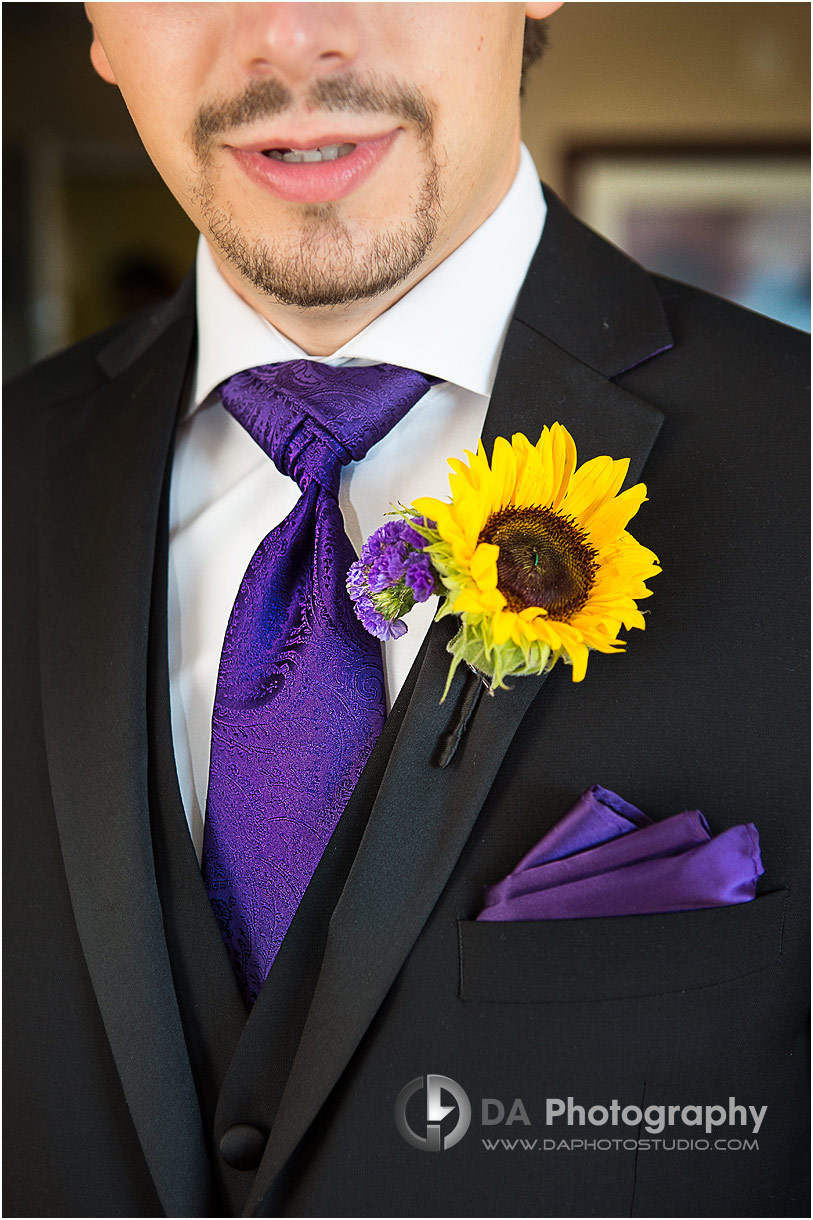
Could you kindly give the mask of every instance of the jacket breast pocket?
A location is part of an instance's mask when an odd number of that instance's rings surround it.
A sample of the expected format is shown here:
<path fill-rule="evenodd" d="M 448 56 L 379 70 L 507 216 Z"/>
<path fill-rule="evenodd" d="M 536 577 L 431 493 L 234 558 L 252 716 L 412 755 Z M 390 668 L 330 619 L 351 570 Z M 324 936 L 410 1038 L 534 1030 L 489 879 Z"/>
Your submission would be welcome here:
<path fill-rule="evenodd" d="M 788 891 L 784 889 L 760 896 L 747 904 L 683 912 L 584 919 L 511 922 L 458 921 L 459 995 L 465 1001 L 504 1003 L 550 1003 L 615 999 L 689 991 L 740 978 L 780 963 Z"/>

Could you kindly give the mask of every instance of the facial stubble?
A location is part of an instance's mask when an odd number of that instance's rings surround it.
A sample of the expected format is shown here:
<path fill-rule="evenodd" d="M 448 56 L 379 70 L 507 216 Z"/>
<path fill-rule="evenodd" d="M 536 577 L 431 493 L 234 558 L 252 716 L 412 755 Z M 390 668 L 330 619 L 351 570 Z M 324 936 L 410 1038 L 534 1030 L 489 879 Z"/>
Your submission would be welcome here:
<path fill-rule="evenodd" d="M 308 105 L 321 110 L 360 113 L 390 113 L 406 119 L 417 136 L 424 168 L 411 217 L 397 224 L 383 224 L 371 233 L 356 225 L 355 232 L 343 217 L 339 203 L 291 205 L 288 236 L 247 232 L 238 227 L 230 213 L 217 203 L 211 152 L 217 136 L 246 121 L 278 114 L 292 103 L 290 94 L 269 82 L 255 82 L 241 97 L 220 105 L 203 108 L 197 117 L 192 140 L 200 171 L 194 190 L 195 199 L 212 239 L 229 265 L 261 294 L 285 305 L 303 308 L 334 307 L 382 295 L 395 288 L 419 268 L 432 250 L 443 209 L 438 162 L 434 153 L 432 111 L 425 99 L 410 88 L 351 77 L 316 83 L 309 92 Z"/>

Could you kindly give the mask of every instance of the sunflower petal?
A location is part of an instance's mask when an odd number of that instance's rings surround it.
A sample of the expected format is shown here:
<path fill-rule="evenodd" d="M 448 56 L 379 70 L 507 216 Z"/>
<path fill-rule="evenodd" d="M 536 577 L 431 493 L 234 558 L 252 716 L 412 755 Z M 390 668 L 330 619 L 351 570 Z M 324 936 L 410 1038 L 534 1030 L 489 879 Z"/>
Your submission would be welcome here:
<path fill-rule="evenodd" d="M 512 635 L 516 615 L 512 612 L 501 609 L 495 614 L 491 625 L 495 643 L 498 647 L 504 645 Z"/>
<path fill-rule="evenodd" d="M 512 499 L 515 487 L 516 477 L 516 459 L 515 452 L 512 446 L 505 438 L 500 437 L 495 441 L 492 457 L 492 498 L 490 511 L 495 512 L 506 506 Z"/>
<path fill-rule="evenodd" d="M 453 609 L 455 613 L 488 614 L 499 613 L 505 605 L 505 599 L 499 590 L 481 591 L 472 587 L 462 591 L 456 598 Z"/>
<path fill-rule="evenodd" d="M 553 491 L 551 499 L 551 507 L 557 510 L 567 492 L 577 460 L 577 453 L 575 443 L 571 435 L 566 428 L 557 423 L 552 426 L 551 432 L 555 434 L 555 446 L 558 457 L 558 478 L 555 473 Z"/>
<path fill-rule="evenodd" d="M 584 645 L 573 645 L 568 648 L 568 653 L 571 659 L 572 667 L 572 679 L 574 683 L 582 681 L 586 674 L 589 652 L 588 648 Z"/>
<path fill-rule="evenodd" d="M 438 516 L 440 514 L 448 516 L 450 509 L 449 505 L 435 498 L 429 497 L 420 497 L 414 501 L 411 507 L 418 516 L 425 517 L 437 522 Z"/>
<path fill-rule="evenodd" d="M 614 466 L 613 459 L 602 455 L 585 463 L 575 472 L 568 489 L 561 503 L 561 512 L 581 522 L 584 515 L 595 504 L 602 503 L 605 498 L 604 490 L 611 485 Z"/>
<path fill-rule="evenodd" d="M 587 529 L 591 544 L 595 547 L 600 547 L 615 539 L 626 526 L 646 499 L 646 485 L 638 484 L 602 506 L 594 515 Z"/>
<path fill-rule="evenodd" d="M 497 558 L 499 554 L 499 546 L 488 543 L 479 543 L 471 559 L 470 568 L 471 575 L 480 590 L 496 589 L 498 576 L 497 569 Z"/>

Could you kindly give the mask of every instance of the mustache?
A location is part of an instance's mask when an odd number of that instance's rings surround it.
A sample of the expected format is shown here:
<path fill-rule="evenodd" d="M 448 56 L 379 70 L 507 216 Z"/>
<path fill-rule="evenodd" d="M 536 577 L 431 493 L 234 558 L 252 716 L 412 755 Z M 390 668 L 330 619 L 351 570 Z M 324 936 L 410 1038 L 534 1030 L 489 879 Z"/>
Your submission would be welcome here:
<path fill-rule="evenodd" d="M 417 89 L 390 79 L 370 77 L 363 78 L 354 73 L 313 81 L 302 100 L 309 109 L 335 113 L 370 114 L 386 113 L 401 118 L 414 125 L 422 139 L 429 141 L 433 131 L 433 111 L 428 99 Z M 273 118 L 294 107 L 297 100 L 293 92 L 273 77 L 252 80 L 239 95 L 231 99 L 205 104 L 197 111 L 192 130 L 192 145 L 198 160 L 205 161 L 216 139 L 236 129 L 261 119 Z"/>

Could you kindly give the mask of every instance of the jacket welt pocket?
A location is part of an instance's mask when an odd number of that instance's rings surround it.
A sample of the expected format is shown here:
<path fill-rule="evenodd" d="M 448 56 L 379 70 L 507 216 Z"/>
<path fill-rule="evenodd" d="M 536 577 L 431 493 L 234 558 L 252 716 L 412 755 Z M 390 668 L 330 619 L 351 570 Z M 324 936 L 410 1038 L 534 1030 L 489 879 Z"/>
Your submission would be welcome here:
<path fill-rule="evenodd" d="M 780 963 L 788 891 L 784 889 L 760 896 L 746 904 L 684 912 L 585 919 L 509 922 L 458 921 L 460 998 L 466 1001 L 522 1003 L 604 1000 L 694 990 L 742 977 Z"/>

